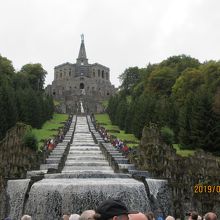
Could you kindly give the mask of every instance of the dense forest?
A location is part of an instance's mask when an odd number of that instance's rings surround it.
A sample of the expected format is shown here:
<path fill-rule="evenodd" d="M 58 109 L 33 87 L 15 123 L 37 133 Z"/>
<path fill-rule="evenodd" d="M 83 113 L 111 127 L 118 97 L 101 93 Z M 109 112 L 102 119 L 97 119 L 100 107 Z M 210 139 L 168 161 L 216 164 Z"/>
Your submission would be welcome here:
<path fill-rule="evenodd" d="M 180 144 L 181 148 L 195 149 L 199 148 L 219 154 L 220 150 L 220 61 L 208 61 L 201 64 L 197 59 L 184 55 L 171 57 L 157 64 L 148 64 L 146 68 L 131 67 L 127 69 L 120 75 L 121 85 L 119 90 L 116 95 L 110 98 L 107 111 L 113 123 L 117 125 L 128 133 L 134 133 L 137 138 L 141 137 L 143 127 L 152 123 L 156 123 L 159 128 L 170 137 L 168 141 L 170 144 L 175 143 Z"/>
<path fill-rule="evenodd" d="M 47 72 L 42 68 L 41 64 L 27 64 L 22 67 L 21 70 L 16 72 L 13 66 L 11 61 L 4 57 L 0 56 L 0 141 L 5 135 L 7 130 L 13 126 L 14 126 L 16 122 L 20 121 L 30 125 L 35 128 L 40 128 L 44 122 L 52 117 L 54 109 L 53 102 L 52 98 L 48 96 L 44 93 L 44 83 Z"/>

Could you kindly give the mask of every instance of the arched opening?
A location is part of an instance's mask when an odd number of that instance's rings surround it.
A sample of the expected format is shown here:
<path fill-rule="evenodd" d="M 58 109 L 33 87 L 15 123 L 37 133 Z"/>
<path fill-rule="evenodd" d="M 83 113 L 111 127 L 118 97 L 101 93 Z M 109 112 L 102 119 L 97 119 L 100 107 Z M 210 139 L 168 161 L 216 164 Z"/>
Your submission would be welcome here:
<path fill-rule="evenodd" d="M 80 89 L 84 89 L 84 83 L 80 83 Z"/>

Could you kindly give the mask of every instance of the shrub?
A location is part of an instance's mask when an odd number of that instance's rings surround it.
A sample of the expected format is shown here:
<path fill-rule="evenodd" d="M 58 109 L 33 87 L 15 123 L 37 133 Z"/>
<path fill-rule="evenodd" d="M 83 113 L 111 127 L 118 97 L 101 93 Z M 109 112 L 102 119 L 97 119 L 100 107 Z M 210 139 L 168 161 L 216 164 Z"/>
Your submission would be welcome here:
<path fill-rule="evenodd" d="M 30 131 L 29 131 L 24 135 L 23 142 L 24 146 L 28 147 L 36 151 L 38 150 L 38 142 L 36 136 Z"/>
<path fill-rule="evenodd" d="M 173 144 L 174 142 L 174 134 L 173 130 L 166 126 L 165 126 L 161 128 L 161 137 L 164 142 L 169 145 Z"/>

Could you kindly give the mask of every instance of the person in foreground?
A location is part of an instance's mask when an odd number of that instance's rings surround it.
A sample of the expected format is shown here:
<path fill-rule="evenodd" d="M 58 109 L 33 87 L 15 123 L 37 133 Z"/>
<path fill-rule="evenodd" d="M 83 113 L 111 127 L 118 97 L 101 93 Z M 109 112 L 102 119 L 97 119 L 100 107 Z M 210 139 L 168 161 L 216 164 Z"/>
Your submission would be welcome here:
<path fill-rule="evenodd" d="M 148 220 L 147 216 L 144 214 L 140 212 L 136 214 L 131 214 L 127 215 L 129 216 L 129 220 Z"/>
<path fill-rule="evenodd" d="M 205 220 L 217 220 L 217 215 L 216 214 L 212 212 L 209 212 L 205 214 L 204 219 Z"/>
<path fill-rule="evenodd" d="M 129 219 L 128 215 L 131 214 L 138 213 L 136 212 L 130 212 L 124 203 L 117 199 L 110 199 L 101 203 L 100 205 L 95 211 L 94 219 L 97 220 L 111 220 L 109 219 L 116 220 L 129 220 Z"/>
<path fill-rule="evenodd" d="M 32 217 L 29 215 L 23 215 L 21 219 L 22 220 L 32 220 Z"/>

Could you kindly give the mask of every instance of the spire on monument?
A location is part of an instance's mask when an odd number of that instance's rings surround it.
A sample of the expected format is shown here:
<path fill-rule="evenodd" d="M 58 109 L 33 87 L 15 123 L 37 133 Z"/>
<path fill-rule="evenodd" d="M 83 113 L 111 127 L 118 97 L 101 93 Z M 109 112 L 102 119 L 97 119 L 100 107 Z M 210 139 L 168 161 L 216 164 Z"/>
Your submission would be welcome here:
<path fill-rule="evenodd" d="M 84 64 L 88 64 L 88 59 L 87 59 L 85 47 L 84 42 L 84 34 L 81 34 L 81 44 L 78 57 L 77 59 L 77 63 Z"/>
<path fill-rule="evenodd" d="M 81 41 L 85 42 L 84 41 L 84 34 L 81 34 Z"/>

